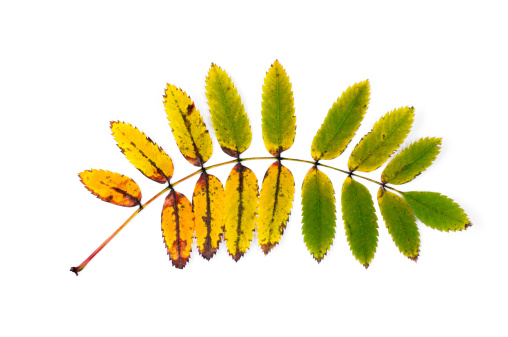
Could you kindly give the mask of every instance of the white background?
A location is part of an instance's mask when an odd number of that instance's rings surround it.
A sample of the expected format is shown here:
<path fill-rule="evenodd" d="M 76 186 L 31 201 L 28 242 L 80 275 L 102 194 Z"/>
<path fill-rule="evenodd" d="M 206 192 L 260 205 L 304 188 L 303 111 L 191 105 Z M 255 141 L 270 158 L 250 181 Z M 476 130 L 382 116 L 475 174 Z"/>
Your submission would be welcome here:
<path fill-rule="evenodd" d="M 366 336 L 377 335 L 404 336 L 506 336 L 507 305 L 506 248 L 508 242 L 506 152 L 508 69 L 506 8 L 501 1 L 419 2 L 361 1 L 336 4 L 292 1 L 288 3 L 256 1 L 249 5 L 237 1 L 116 3 L 94 2 L 4 2 L 0 6 L 1 219 L 0 238 L 0 334 L 4 336 L 198 336 L 323 335 Z M 84 189 L 76 174 L 90 168 L 108 169 L 128 175 L 140 184 L 145 202 L 163 187 L 143 177 L 121 154 L 110 134 L 109 121 L 120 120 L 135 124 L 168 152 L 175 162 L 175 181 L 196 170 L 179 153 L 166 119 L 161 97 L 167 81 L 183 88 L 194 100 L 210 126 L 203 81 L 212 61 L 228 71 L 240 93 L 253 129 L 253 142 L 244 157 L 267 156 L 261 137 L 261 91 L 264 75 L 275 58 L 283 64 L 293 83 L 297 120 L 296 142 L 285 156 L 310 159 L 310 145 L 330 106 L 349 85 L 369 78 L 372 96 L 366 118 L 345 154 L 329 163 L 343 169 L 355 144 L 384 113 L 401 106 L 415 106 L 415 124 L 404 146 L 424 136 L 444 137 L 442 151 L 434 165 L 415 180 L 399 189 L 437 191 L 454 198 L 466 211 L 475 225 L 464 232 L 442 233 L 420 224 L 421 256 L 415 264 L 397 250 L 381 220 L 377 254 L 367 271 L 350 254 L 339 213 L 334 244 L 321 264 L 312 259 L 302 239 L 300 188 L 309 165 L 286 162 L 296 179 L 295 203 L 282 243 L 265 257 L 254 239 L 247 254 L 236 264 L 222 247 L 210 263 L 194 253 L 186 269 L 177 271 L 168 260 L 160 232 L 161 197 L 140 214 L 77 277 L 68 270 L 82 261 L 134 211 L 102 202 Z M 260 181 L 270 161 L 248 162 Z M 211 164 L 229 160 L 215 141 Z M 339 192 L 345 175 L 326 170 Z M 177 189 L 190 197 L 196 178 L 179 185 Z M 231 165 L 212 171 L 225 183 Z M 379 180 L 381 170 L 365 175 Z M 375 195 L 377 186 L 367 182 L 366 186 Z"/>

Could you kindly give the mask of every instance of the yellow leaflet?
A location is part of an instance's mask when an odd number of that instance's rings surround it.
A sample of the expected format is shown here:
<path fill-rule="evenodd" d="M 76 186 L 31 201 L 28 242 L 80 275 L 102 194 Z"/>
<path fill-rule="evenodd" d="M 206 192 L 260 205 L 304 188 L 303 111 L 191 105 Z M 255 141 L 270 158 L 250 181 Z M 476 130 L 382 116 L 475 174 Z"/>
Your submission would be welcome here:
<path fill-rule="evenodd" d="M 255 221 L 258 202 L 258 185 L 256 176 L 250 169 L 238 163 L 232 170 L 226 183 L 225 192 L 224 217 L 225 237 L 229 254 L 237 261 L 242 257 L 250 245 L 255 227 Z"/>
<path fill-rule="evenodd" d="M 164 183 L 169 182 L 173 174 L 174 168 L 171 158 L 149 138 L 142 132 L 135 127 L 127 123 L 116 121 L 118 122 L 111 122 L 111 128 L 113 136 L 122 152 L 131 163 L 142 173 L 147 177 L 159 183 Z"/>
<path fill-rule="evenodd" d="M 163 237 L 168 253 L 173 265 L 178 268 L 182 269 L 189 260 L 194 231 L 194 216 L 190 201 L 182 194 L 171 190 L 164 202 L 161 224 Z"/>
<path fill-rule="evenodd" d="M 171 84 L 167 84 L 164 97 L 164 104 L 167 116 L 179 149 L 185 158 L 193 165 L 200 167 L 211 157 L 213 150 L 211 138 L 200 114 L 190 97 L 182 90 Z"/>
<path fill-rule="evenodd" d="M 224 196 L 224 191 L 222 183 L 214 176 L 206 173 L 202 173 L 196 184 L 193 195 L 193 208 L 195 216 L 195 225 L 197 244 L 199 252 L 205 259 L 209 260 L 217 251 L 223 232 L 223 218 Z"/>
<path fill-rule="evenodd" d="M 268 169 L 265 175 L 262 185 L 259 204 L 259 217 L 257 227 L 259 244 L 266 255 L 280 240 L 287 223 L 291 209 L 295 191 L 294 180 L 293 176 L 289 170 L 277 161 L 272 164 Z"/>
<path fill-rule="evenodd" d="M 78 174 L 87 189 L 100 199 L 107 202 L 122 206 L 129 207 L 140 205 L 141 196 L 141 192 L 138 185 L 130 178 L 120 174 L 108 171 L 100 170 L 87 170 Z"/>
<path fill-rule="evenodd" d="M 282 152 L 290 148 L 293 144 L 295 136 L 296 125 L 295 124 L 296 120 L 292 87 L 287 74 L 280 63 L 276 60 L 267 73 L 264 81 L 262 99 L 262 133 L 266 149 L 274 156 L 278 156 Z"/>

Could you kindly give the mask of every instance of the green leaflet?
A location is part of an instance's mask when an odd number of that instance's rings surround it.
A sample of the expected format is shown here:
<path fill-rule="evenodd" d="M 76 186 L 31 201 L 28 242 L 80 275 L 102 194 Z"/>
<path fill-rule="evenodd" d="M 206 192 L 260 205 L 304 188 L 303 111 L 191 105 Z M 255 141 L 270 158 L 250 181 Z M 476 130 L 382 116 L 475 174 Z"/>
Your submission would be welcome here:
<path fill-rule="evenodd" d="M 410 259 L 416 262 L 419 254 L 420 244 L 419 233 L 415 219 L 407 203 L 399 196 L 382 188 L 380 188 L 377 195 L 379 207 L 387 228 L 394 242 L 401 252 Z"/>
<path fill-rule="evenodd" d="M 311 148 L 311 154 L 314 160 L 331 159 L 338 157 L 346 148 L 353 137 L 365 115 L 369 102 L 370 88 L 368 80 L 354 84 L 344 92 L 331 107 L 321 127 L 314 138 Z"/>
<path fill-rule="evenodd" d="M 348 161 L 348 167 L 350 171 L 355 171 L 370 172 L 380 167 L 403 142 L 410 130 L 414 119 L 414 108 L 403 107 L 388 113 L 376 122 L 371 132 L 366 135 L 357 145 L 354 149 Z"/>
<path fill-rule="evenodd" d="M 367 188 L 350 177 L 347 177 L 343 185 L 341 199 L 342 211 L 346 234 L 351 250 L 356 259 L 366 267 L 367 269 L 374 255 L 377 247 L 378 231 L 377 219 L 371 195 Z"/>
<path fill-rule="evenodd" d="M 327 176 L 314 166 L 309 170 L 304 179 L 302 187 L 302 232 L 304 236 L 304 241 L 307 247 L 315 259 L 319 262 L 321 261 L 332 244 L 335 233 L 335 202 L 333 185 Z"/>
<path fill-rule="evenodd" d="M 240 97 L 232 81 L 224 70 L 214 64 L 212 64 L 206 79 L 206 94 L 210 109 L 211 119 L 217 138 L 222 149 L 227 154 L 236 158 L 250 146 L 252 135 L 248 118 Z"/>
<path fill-rule="evenodd" d="M 397 185 L 406 183 L 412 180 L 431 165 L 436 158 L 440 151 L 441 142 L 441 138 L 427 138 L 421 139 L 407 147 L 400 153 L 387 165 L 382 174 L 381 179 L 383 183 L 389 183 Z"/>
<path fill-rule="evenodd" d="M 276 60 L 267 73 L 264 81 L 262 99 L 262 133 L 265 146 L 269 153 L 276 157 L 282 152 L 290 148 L 293 144 L 295 136 L 296 126 L 295 124 L 296 120 L 292 87 L 288 76 L 280 63 Z"/>
<path fill-rule="evenodd" d="M 466 229 L 472 225 L 464 211 L 451 199 L 439 193 L 433 192 L 404 192 L 403 196 L 418 219 L 426 225 L 432 228 L 442 231 L 453 231 Z"/>

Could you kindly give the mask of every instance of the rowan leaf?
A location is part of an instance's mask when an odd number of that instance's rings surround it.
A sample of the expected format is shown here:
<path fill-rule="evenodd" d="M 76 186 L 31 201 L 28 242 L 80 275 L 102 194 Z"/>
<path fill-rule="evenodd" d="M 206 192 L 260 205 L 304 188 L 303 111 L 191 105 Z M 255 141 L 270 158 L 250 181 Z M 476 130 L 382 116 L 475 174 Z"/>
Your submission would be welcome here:
<path fill-rule="evenodd" d="M 468 217 L 458 204 L 451 199 L 439 193 L 433 192 L 404 192 L 402 195 L 412 210 L 415 215 L 421 222 L 430 227 L 442 231 L 453 231 L 466 229 L 472 225 Z"/>
<path fill-rule="evenodd" d="M 245 253 L 249 247 L 252 239 L 255 228 L 255 222 L 258 203 L 258 183 L 255 174 L 248 168 L 239 163 L 232 169 L 226 183 L 225 192 L 224 216 L 225 236 L 228 251 L 235 261 L 238 261 Z"/>
<path fill-rule="evenodd" d="M 211 119 L 218 141 L 223 151 L 227 154 L 236 158 L 250 146 L 252 138 L 252 134 L 248 118 L 240 97 L 231 79 L 226 72 L 213 63 L 206 79 L 206 95 L 210 109 Z"/>
<path fill-rule="evenodd" d="M 410 259 L 416 262 L 419 256 L 420 244 L 419 233 L 414 215 L 412 213 L 410 208 L 404 199 L 393 193 L 380 188 L 377 197 L 380 210 L 387 228 L 395 244 L 399 249 L 400 252 Z"/>
<path fill-rule="evenodd" d="M 164 183 L 169 182 L 173 174 L 174 168 L 171 158 L 161 148 L 142 132 L 135 127 L 127 123 L 117 121 L 110 123 L 112 134 L 122 152 L 131 163 L 143 174 L 150 179 L 160 183 Z"/>
<path fill-rule="evenodd" d="M 355 171 L 370 172 L 375 170 L 380 167 L 403 142 L 410 130 L 414 119 L 414 108 L 404 107 L 392 111 L 384 115 L 374 126 L 371 132 L 366 135 L 356 146 L 353 150 L 348 162 L 348 167 L 350 171 Z"/>
<path fill-rule="evenodd" d="M 102 200 L 117 205 L 127 207 L 139 206 L 141 199 L 141 192 L 139 186 L 129 177 L 109 171 L 99 170 L 91 169 L 93 170 L 86 170 L 78 174 L 81 180 L 81 181 L 90 192 Z"/>
<path fill-rule="evenodd" d="M 258 238 L 259 244 L 265 255 L 269 253 L 274 246 L 278 244 L 286 226 L 292 206 L 295 189 L 294 184 L 294 179 L 291 171 L 284 166 L 279 161 L 275 161 L 268 169 L 264 177 L 261 189 L 259 204 L 259 217 L 257 226 Z"/>
<path fill-rule="evenodd" d="M 394 158 L 392 160 L 386 167 L 381 176 L 382 183 L 389 183 L 397 185 L 406 183 L 412 180 L 428 168 L 436 158 L 440 151 L 441 142 L 441 138 L 427 138 L 429 137 L 421 139 L 407 147 Z"/>
<path fill-rule="evenodd" d="M 216 252 L 222 237 L 223 231 L 223 227 L 224 189 L 222 183 L 216 177 L 205 172 L 203 172 L 198 180 L 193 193 L 193 209 L 195 217 L 195 235 L 197 239 L 197 245 L 199 252 L 205 259 L 210 260 Z"/>
<path fill-rule="evenodd" d="M 333 241 L 335 234 L 335 202 L 333 185 L 328 177 L 314 166 L 309 170 L 304 179 L 302 187 L 302 232 L 304 236 L 304 241 L 308 249 L 318 263 L 324 258 Z"/>
<path fill-rule="evenodd" d="M 343 184 L 341 197 L 342 213 L 342 218 L 344 222 L 347 239 L 351 250 L 356 259 L 367 268 L 374 256 L 377 247 L 378 233 L 377 217 L 375 211 L 371 194 L 365 186 L 349 177 L 347 177 Z"/>
<path fill-rule="evenodd" d="M 311 148 L 311 154 L 314 160 L 329 159 L 333 159 L 339 156 L 346 148 L 354 136 L 362 121 L 366 112 L 369 102 L 370 88 L 368 80 L 355 84 L 347 89 L 337 100 L 330 109 L 321 127 L 318 131 L 313 140 Z"/>
<path fill-rule="evenodd" d="M 189 200 L 182 194 L 177 192 L 172 189 L 166 198 L 164 202 L 161 219 L 162 234 L 167 250 L 167 252 L 173 264 L 176 268 L 183 269 L 187 262 L 189 261 L 194 231 L 194 215 L 192 211 L 192 206 Z"/>
<path fill-rule="evenodd" d="M 183 156 L 193 165 L 200 167 L 212 156 L 213 150 L 212 141 L 202 117 L 189 96 L 181 89 L 168 83 L 164 95 L 164 104 L 167 116 L 174 136 L 178 146 Z"/>
<path fill-rule="evenodd" d="M 276 60 L 268 71 L 264 80 L 262 99 L 262 133 L 265 146 L 269 153 L 278 157 L 280 153 L 290 148 L 293 144 L 295 136 L 296 126 L 296 120 L 292 87 L 287 74 L 280 63 Z"/>

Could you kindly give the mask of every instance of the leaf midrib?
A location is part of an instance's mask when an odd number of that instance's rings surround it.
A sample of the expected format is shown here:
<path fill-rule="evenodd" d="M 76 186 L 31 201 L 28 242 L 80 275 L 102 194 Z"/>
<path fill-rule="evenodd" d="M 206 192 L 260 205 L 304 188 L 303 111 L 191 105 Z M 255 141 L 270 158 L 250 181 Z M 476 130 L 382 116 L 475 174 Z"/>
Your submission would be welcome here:
<path fill-rule="evenodd" d="M 391 131 L 385 138 L 386 139 L 382 139 L 378 146 L 373 149 L 372 151 L 368 152 L 367 156 L 362 160 L 360 162 L 355 168 L 350 171 L 354 171 L 356 170 L 366 161 L 372 156 L 374 152 L 375 152 L 386 143 L 386 142 L 400 126 L 400 125 L 404 123 L 405 121 L 403 118 Z M 372 134 L 372 133 L 373 132 L 369 133 Z"/>
<path fill-rule="evenodd" d="M 225 92 L 222 86 L 222 82 L 219 75 L 215 74 L 217 75 L 217 80 L 219 91 L 223 104 L 225 107 L 226 122 L 228 126 L 227 131 L 228 134 L 232 136 L 234 142 L 235 150 L 239 155 L 238 146 L 238 140 L 234 131 L 233 133 L 233 127 L 230 121 L 231 120 L 233 119 L 233 116 L 229 116 L 230 112 L 229 110 L 230 110 L 227 99 L 225 93 Z"/>
<path fill-rule="evenodd" d="M 360 225 L 361 230 L 361 234 L 362 248 L 363 257 L 366 264 L 369 264 L 369 261 L 367 261 L 366 244 L 365 245 L 366 240 L 365 236 L 365 232 L 362 213 L 358 200 L 356 188 L 354 185 L 354 180 L 352 180 L 352 184 L 354 200 L 355 202 L 354 204 L 358 215 L 359 215 L 360 219 L 361 227 Z"/>
<path fill-rule="evenodd" d="M 346 114 L 337 128 L 336 131 L 326 144 L 325 149 L 325 150 L 321 153 L 320 158 L 328 152 L 329 144 L 336 138 L 337 134 L 341 131 L 342 127 L 347 119 L 351 113 L 353 109 L 353 106 L 356 105 L 356 104 L 359 99 L 361 95 L 361 91 L 360 89 L 357 95 L 353 101 L 348 107 L 347 112 Z"/>
<path fill-rule="evenodd" d="M 426 154 L 436 146 L 438 144 L 435 144 L 431 145 L 427 148 L 416 158 L 411 162 L 405 165 L 402 166 L 407 168 L 410 167 L 416 163 L 420 158 Z M 402 168 L 395 172 L 390 180 L 393 181 L 403 170 Z M 419 173 L 423 172 L 424 171 L 420 171 Z"/>
<path fill-rule="evenodd" d="M 179 111 L 183 121 L 183 123 L 185 127 L 188 132 L 189 137 L 193 146 L 195 155 L 198 160 L 200 161 L 200 165 L 204 164 L 202 157 L 199 152 L 198 148 L 192 135 L 192 133 L 190 125 L 190 121 L 185 117 L 185 113 L 181 110 L 173 91 L 171 89 L 171 93 L 173 97 L 175 104 Z M 194 113 L 198 111 L 197 110 L 194 106 Z M 192 102 L 191 100 L 191 104 L 192 106 Z"/>
<path fill-rule="evenodd" d="M 409 198 L 418 203 L 426 207 L 439 214 L 448 218 L 459 222 L 460 224 L 462 221 L 462 219 L 458 219 L 453 216 L 449 216 L 451 215 L 448 213 L 444 213 L 433 207 L 432 207 L 425 203 L 419 201 L 414 198 L 409 197 Z"/>

